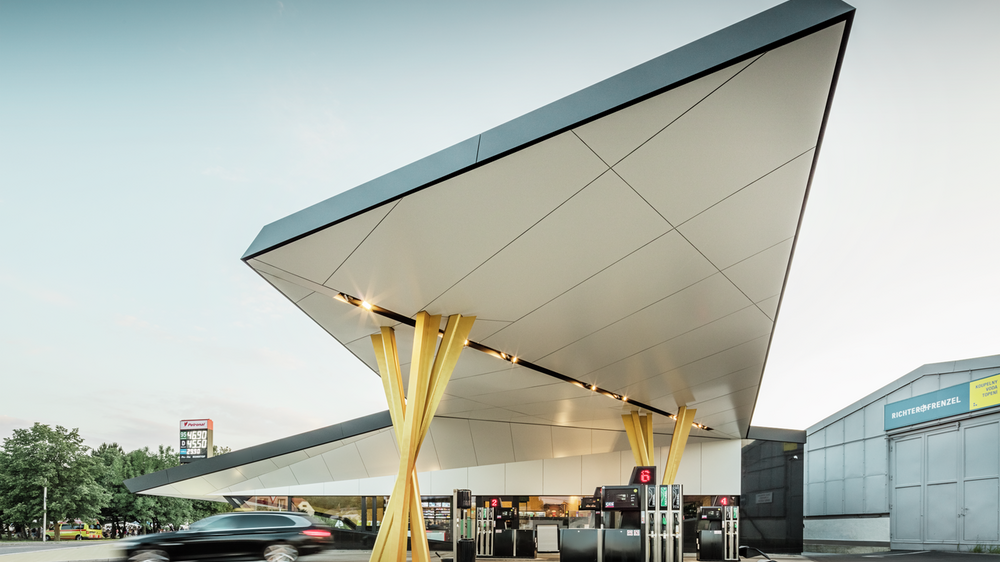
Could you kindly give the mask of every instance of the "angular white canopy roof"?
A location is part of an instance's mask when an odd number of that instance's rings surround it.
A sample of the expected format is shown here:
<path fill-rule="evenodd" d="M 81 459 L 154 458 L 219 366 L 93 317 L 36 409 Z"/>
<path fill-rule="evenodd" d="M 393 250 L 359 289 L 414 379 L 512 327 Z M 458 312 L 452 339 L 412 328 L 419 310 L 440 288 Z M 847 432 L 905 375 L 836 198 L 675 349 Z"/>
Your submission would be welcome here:
<path fill-rule="evenodd" d="M 634 410 L 673 413 L 681 406 L 697 409 L 696 421 L 712 430 L 695 430 L 691 435 L 737 438 L 747 435 L 854 9 L 836 0 L 797 0 L 782 5 L 265 227 L 244 256 L 246 263 L 378 374 L 369 335 L 385 325 L 396 327 L 401 361 L 409 361 L 412 318 L 420 311 L 478 316 L 470 341 L 519 359 L 518 364 L 472 349 L 464 350 L 437 415 L 468 419 L 620 431 L 622 414 Z M 654 431 L 671 433 L 673 421 L 656 415 Z M 375 305 L 382 315 L 356 306 L 361 300 Z"/>

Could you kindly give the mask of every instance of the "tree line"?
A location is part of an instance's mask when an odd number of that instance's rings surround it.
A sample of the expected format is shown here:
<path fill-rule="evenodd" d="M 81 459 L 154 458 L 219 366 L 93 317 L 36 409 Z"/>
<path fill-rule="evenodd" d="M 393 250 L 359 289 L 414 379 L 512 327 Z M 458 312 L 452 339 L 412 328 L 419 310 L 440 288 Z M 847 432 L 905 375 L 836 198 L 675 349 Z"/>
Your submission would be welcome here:
<path fill-rule="evenodd" d="M 29 429 L 14 429 L 11 437 L 5 438 L 0 453 L 0 532 L 8 538 L 28 538 L 32 528 L 41 528 L 43 518 L 43 489 L 47 489 L 47 510 L 49 523 L 81 521 L 87 523 L 99 522 L 112 524 L 111 535 L 117 537 L 124 535 L 126 523 L 139 522 L 141 532 L 154 532 L 170 525 L 175 527 L 231 508 L 225 503 L 133 494 L 122 484 L 125 480 L 179 465 L 178 454 L 169 446 L 152 451 L 147 447 L 127 452 L 116 443 L 105 443 L 96 449 L 84 445 L 77 429 L 68 430 L 63 427 L 36 423 Z M 225 447 L 214 454 L 229 452 Z"/>

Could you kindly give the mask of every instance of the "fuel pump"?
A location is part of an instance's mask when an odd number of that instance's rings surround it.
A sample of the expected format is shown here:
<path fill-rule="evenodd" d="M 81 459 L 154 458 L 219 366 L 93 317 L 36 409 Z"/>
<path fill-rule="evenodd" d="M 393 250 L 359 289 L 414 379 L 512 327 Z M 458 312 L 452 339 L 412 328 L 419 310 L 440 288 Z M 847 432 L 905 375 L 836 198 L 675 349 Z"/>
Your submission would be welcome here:
<path fill-rule="evenodd" d="M 469 514 L 473 507 L 471 490 L 461 489 L 454 489 L 452 501 L 453 510 L 452 549 L 454 562 L 474 562 L 476 555 L 475 545 L 476 535 L 476 520 Z"/>
<path fill-rule="evenodd" d="M 494 541 L 496 525 L 495 513 L 500 509 L 500 499 L 495 498 L 487 498 L 481 505 L 477 505 L 476 510 L 476 552 L 478 556 L 487 556 L 492 557 L 494 552 Z"/>
<path fill-rule="evenodd" d="M 683 562 L 683 516 L 682 487 L 678 484 L 671 485 L 651 486 L 646 487 L 646 510 L 643 517 L 645 542 L 644 562 Z"/>
<path fill-rule="evenodd" d="M 598 513 L 594 521 L 601 521 L 598 529 L 563 529 L 560 551 L 560 562 L 683 562 L 683 546 L 682 487 L 678 485 L 633 484 L 628 486 L 607 486 L 600 488 L 595 495 L 600 501 L 593 506 Z M 593 503 L 581 501 L 581 509 L 590 508 Z"/>

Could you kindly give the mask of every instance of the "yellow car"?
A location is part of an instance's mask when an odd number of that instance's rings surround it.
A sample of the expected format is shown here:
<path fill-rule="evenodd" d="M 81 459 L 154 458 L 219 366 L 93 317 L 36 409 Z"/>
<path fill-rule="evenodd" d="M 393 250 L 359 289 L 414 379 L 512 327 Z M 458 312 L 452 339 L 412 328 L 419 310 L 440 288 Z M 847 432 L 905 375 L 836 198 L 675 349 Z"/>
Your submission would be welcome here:
<path fill-rule="evenodd" d="M 99 539 L 103 538 L 103 529 L 99 526 L 92 526 L 88 524 L 70 523 L 65 523 L 60 526 L 60 540 L 72 539 L 76 540 L 91 539 Z M 54 536 L 54 532 L 50 530 L 45 532 L 50 541 Z"/>

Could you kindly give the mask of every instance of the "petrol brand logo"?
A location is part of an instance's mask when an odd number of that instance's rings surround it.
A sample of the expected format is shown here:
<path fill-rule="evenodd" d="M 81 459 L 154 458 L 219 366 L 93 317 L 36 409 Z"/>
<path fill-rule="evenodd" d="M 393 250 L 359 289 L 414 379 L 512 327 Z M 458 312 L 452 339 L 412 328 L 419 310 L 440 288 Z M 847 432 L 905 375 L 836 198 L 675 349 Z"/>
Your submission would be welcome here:
<path fill-rule="evenodd" d="M 180 423 L 180 429 L 206 429 L 210 428 L 211 420 L 204 419 L 206 420 L 182 420 Z"/>

